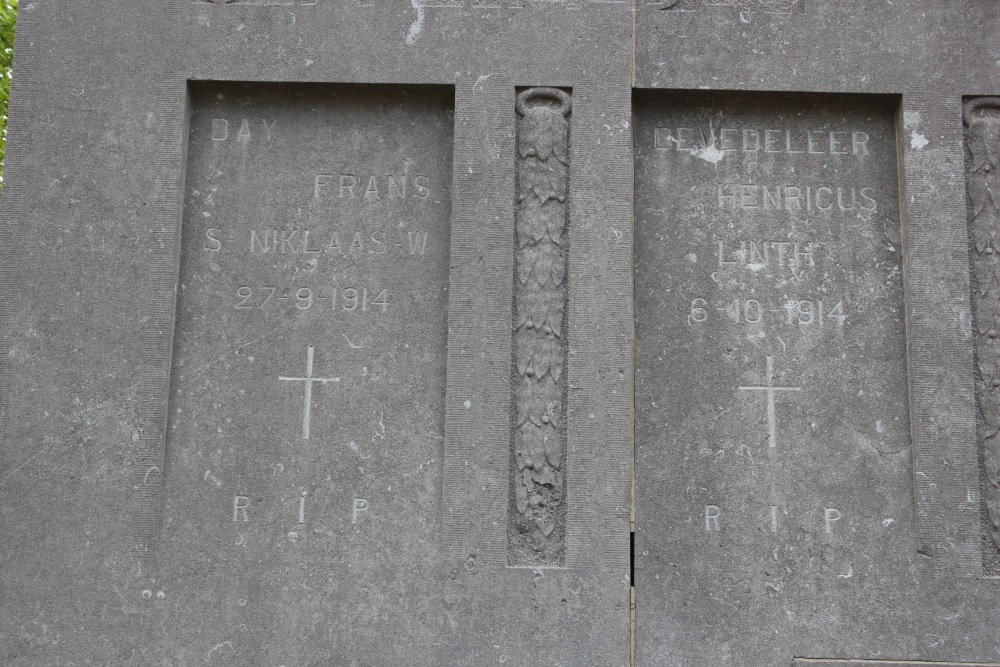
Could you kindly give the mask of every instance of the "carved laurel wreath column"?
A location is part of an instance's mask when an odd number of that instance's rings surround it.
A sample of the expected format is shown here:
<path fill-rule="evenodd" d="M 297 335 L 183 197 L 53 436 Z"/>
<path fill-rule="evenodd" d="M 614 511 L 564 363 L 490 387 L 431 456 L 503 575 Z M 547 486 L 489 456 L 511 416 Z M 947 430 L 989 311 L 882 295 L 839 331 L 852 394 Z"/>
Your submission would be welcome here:
<path fill-rule="evenodd" d="M 566 329 L 568 233 L 566 204 L 568 181 L 570 95 L 556 88 L 532 88 L 518 94 L 515 107 L 518 115 L 516 164 L 517 184 L 515 243 L 512 390 L 513 397 L 511 507 L 508 529 L 510 565 L 558 565 L 563 563 L 565 548 L 565 414 L 566 378 L 564 372 L 567 356 Z"/>
<path fill-rule="evenodd" d="M 967 186 L 970 208 L 971 268 L 972 272 L 977 402 L 980 414 L 979 437 L 984 474 L 983 500 L 985 509 L 986 528 L 996 548 L 1000 551 L 1000 97 L 975 99 L 966 105 L 965 114 L 967 158 Z"/>

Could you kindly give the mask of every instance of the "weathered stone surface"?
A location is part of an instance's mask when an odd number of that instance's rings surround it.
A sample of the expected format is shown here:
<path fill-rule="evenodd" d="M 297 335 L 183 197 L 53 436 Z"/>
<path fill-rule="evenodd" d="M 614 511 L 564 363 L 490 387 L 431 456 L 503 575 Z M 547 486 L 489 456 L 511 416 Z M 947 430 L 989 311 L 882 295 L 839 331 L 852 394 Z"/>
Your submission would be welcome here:
<path fill-rule="evenodd" d="M 430 656 L 441 622 L 421 615 L 436 603 L 441 480 L 453 114 L 453 89 L 312 85 L 193 85 L 178 298 L 164 471 L 162 538 L 146 548 L 155 554 L 155 590 L 178 632 L 193 638 L 180 646 L 164 645 L 162 652 L 183 663 L 196 663 L 216 649 L 234 663 L 405 660 L 413 651 Z M 229 631 L 200 632 L 222 618 Z M 389 633 L 399 638 L 390 645 L 376 641 Z M 405 592 L 387 604 L 389 590 Z"/>
<path fill-rule="evenodd" d="M 627 4 L 589 2 L 576 6 L 513 2 L 166 2 L 137 5 L 111 0 L 70 4 L 42 0 L 22 5 L 0 244 L 0 465 L 0 663 L 15 665 L 289 665 L 628 664 L 629 633 L 629 127 L 631 15 Z M 532 463 L 532 484 L 551 485 L 552 502 L 526 494 L 522 515 L 511 470 L 517 463 L 513 319 L 548 293 L 516 301 L 515 247 L 517 223 L 539 224 L 516 210 L 514 181 L 525 155 L 517 143 L 518 94 L 553 86 L 574 100 L 554 152 L 563 168 L 555 221 L 544 227 L 560 258 L 539 258 L 535 267 L 554 269 L 560 339 L 553 349 L 560 376 L 537 415 L 538 395 L 520 396 L 529 422 L 551 408 L 556 445 Z M 549 159 L 543 131 L 534 151 Z M 613 313 L 610 324 L 592 320 L 596 311 Z"/>
<path fill-rule="evenodd" d="M 997 663 L 973 663 L 939 662 L 908 661 L 904 662 L 852 660 L 813 660 L 796 658 L 793 662 L 793 667 L 997 667 Z"/>
<path fill-rule="evenodd" d="M 1000 426 L 1000 403 L 996 393 L 1000 385 L 1000 361 L 997 349 L 998 328 L 1000 321 L 1000 275 L 997 250 L 1000 233 L 1000 194 L 998 190 L 997 173 L 1000 151 L 1000 98 L 985 97 L 971 99 L 965 106 L 966 142 L 966 177 L 968 192 L 973 307 L 979 440 L 982 481 L 983 564 L 985 571 L 995 575 L 1000 573 L 1000 443 L 996 437 Z"/>
<path fill-rule="evenodd" d="M 792 661 L 792 667 L 997 667 L 997 663 L 993 662 L 988 663 L 982 662 L 920 662 L 916 661 L 896 662 L 885 660 L 810 660 L 798 658 Z"/>
<path fill-rule="evenodd" d="M 995 129 L 997 8 L 983 2 L 747 0 L 170 0 L 157 3 L 32 1 L 21 3 L 0 231 L 0 663 L 14 665 L 628 665 L 631 638 L 638 666 L 995 664 L 998 617 L 992 313 Z M 635 509 L 635 625 L 629 637 L 629 510 Z"/>
<path fill-rule="evenodd" d="M 818 597 L 831 613 L 862 619 L 854 605 L 872 606 L 913 557 L 911 484 L 902 272 L 893 109 L 890 101 L 812 96 L 654 93 L 636 97 L 636 549 L 640 655 L 655 664 L 666 656 L 695 656 L 721 664 L 778 664 L 827 641 L 811 612 Z M 726 641 L 733 627 L 760 628 L 768 632 L 743 636 L 736 647 Z"/>
<path fill-rule="evenodd" d="M 995 662 L 991 627 L 996 626 L 995 546 L 989 534 L 987 445 L 977 443 L 972 298 L 969 279 L 970 233 L 965 181 L 983 193 L 984 175 L 971 172 L 993 149 L 968 145 L 980 158 L 965 160 L 962 104 L 995 91 L 990 58 L 982 48 L 998 17 L 968 5 L 798 3 L 785 13 L 764 2 L 648 3 L 638 4 L 636 24 L 637 138 L 636 195 L 636 518 L 637 664 L 791 664 L 794 656 L 849 659 Z M 728 291 L 726 278 L 762 305 L 776 290 L 757 273 L 726 264 L 714 282 L 683 256 L 691 252 L 703 263 L 706 251 L 679 249 L 703 228 L 758 237 L 761 227 L 809 234 L 824 230 L 822 212 L 780 219 L 773 199 L 754 201 L 751 188 L 729 213 L 694 204 L 701 188 L 722 182 L 765 186 L 778 175 L 817 188 L 831 175 L 841 185 L 862 177 L 889 188 L 889 215 L 831 237 L 835 269 L 816 276 L 827 300 L 843 284 L 853 299 L 869 300 L 864 313 L 848 314 L 841 337 L 826 338 L 797 325 L 777 342 L 765 311 L 766 339 L 754 339 L 744 313 L 694 310 L 717 318 L 686 326 L 696 294 L 679 294 L 694 287 L 713 295 Z M 833 131 L 842 123 L 869 120 L 874 94 L 895 95 L 879 116 L 882 157 L 861 167 L 817 144 L 815 156 L 782 151 L 751 161 L 741 150 L 728 153 L 697 180 L 680 161 L 684 152 L 657 159 L 642 131 L 644 117 L 697 115 L 709 102 L 718 145 L 736 138 L 726 117 L 757 116 L 771 131 L 806 126 L 823 110 Z M 802 91 L 832 95 L 787 97 L 766 92 L 724 109 L 722 93 L 685 106 L 678 91 L 710 87 L 722 91 Z M 894 414 L 910 426 L 865 434 L 875 412 Z M 770 447 L 767 389 L 739 389 L 770 384 L 788 389 L 774 392 L 775 449 Z M 806 507 L 787 514 L 767 496 L 806 501 Z M 897 168 L 901 228 L 891 222 Z M 838 507 L 835 497 L 855 503 L 855 523 Z M 794 282 L 779 295 L 807 301 Z M 885 266 L 899 269 L 904 281 L 891 286 Z M 822 414 L 842 412 L 824 431 Z M 777 532 L 772 532 L 771 504 L 777 506 Z M 643 89 L 669 89 L 656 98 Z M 681 257 L 651 265 L 673 252 Z M 879 325 L 854 327 L 874 317 Z M 850 369 L 866 353 L 871 360 Z M 825 496 L 819 510 L 807 506 Z"/>

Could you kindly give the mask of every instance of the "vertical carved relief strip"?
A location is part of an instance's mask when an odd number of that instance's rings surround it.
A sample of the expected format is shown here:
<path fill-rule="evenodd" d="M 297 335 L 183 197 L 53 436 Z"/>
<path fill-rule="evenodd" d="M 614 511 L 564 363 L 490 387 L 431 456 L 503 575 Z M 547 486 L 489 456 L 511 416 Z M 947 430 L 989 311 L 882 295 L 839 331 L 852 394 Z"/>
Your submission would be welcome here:
<path fill-rule="evenodd" d="M 566 231 L 569 166 L 569 134 L 570 95 L 556 88 L 532 88 L 519 93 L 516 102 L 517 120 L 516 182 L 512 390 L 513 407 L 511 473 L 511 506 L 508 526 L 510 565 L 563 565 L 565 557 L 565 441 L 567 333 L 566 327 L 568 235 Z"/>
<path fill-rule="evenodd" d="M 1000 97 L 973 99 L 965 107 L 967 184 L 971 249 L 972 299 L 974 322 L 977 403 L 979 412 L 979 437 L 983 487 L 982 497 L 985 546 L 992 543 L 992 549 L 984 550 L 984 563 L 992 571 L 1000 553 Z"/>

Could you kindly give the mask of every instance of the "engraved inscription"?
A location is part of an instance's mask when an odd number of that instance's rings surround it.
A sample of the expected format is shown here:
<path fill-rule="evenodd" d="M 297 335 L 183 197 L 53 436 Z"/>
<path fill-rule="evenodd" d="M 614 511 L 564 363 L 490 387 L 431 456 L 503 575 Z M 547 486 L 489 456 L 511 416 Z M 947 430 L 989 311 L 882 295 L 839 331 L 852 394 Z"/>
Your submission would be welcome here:
<path fill-rule="evenodd" d="M 833 533 L 833 524 L 842 518 L 842 514 L 837 508 L 824 508 L 824 527 L 826 533 Z"/>
<path fill-rule="evenodd" d="M 401 198 L 428 199 L 431 194 L 429 176 L 419 175 L 411 177 L 404 175 L 379 175 L 347 173 L 337 174 L 316 174 L 313 182 L 314 196 L 318 199 L 328 198 L 374 200 L 384 198 Z"/>
<path fill-rule="evenodd" d="M 237 495 L 233 497 L 232 518 L 232 522 L 248 522 L 249 518 L 247 513 L 247 509 L 249 506 L 249 497 Z"/>
<path fill-rule="evenodd" d="M 517 199 L 515 241 L 513 344 L 513 396 L 511 508 L 508 527 L 510 565 L 561 565 L 565 550 L 565 472 L 566 318 L 567 288 L 565 279 L 568 248 L 566 201 L 568 184 L 570 95 L 553 88 L 531 88 L 517 96 Z"/>
<path fill-rule="evenodd" d="M 737 184 L 735 185 L 718 185 L 718 205 L 720 209 L 730 208 L 734 210 L 775 209 L 815 211 L 823 213 L 832 212 L 848 212 L 858 209 L 866 211 L 876 211 L 878 207 L 873 187 L 808 185 L 802 186 Z"/>
<path fill-rule="evenodd" d="M 314 288 L 303 286 L 280 287 L 272 286 L 252 286 L 244 285 L 237 288 L 235 295 L 235 309 L 240 310 L 262 309 L 279 306 L 282 302 L 286 302 L 286 306 L 298 310 L 309 310 L 313 307 L 336 311 L 364 313 L 370 310 L 384 312 L 389 308 L 389 289 L 376 289 L 332 286 L 326 289 Z"/>
<path fill-rule="evenodd" d="M 256 508 L 251 506 L 251 501 L 248 496 L 234 495 L 232 505 L 232 523 L 251 523 L 253 515 L 251 511 Z M 351 524 L 360 523 L 372 506 L 366 498 L 352 497 L 351 507 L 349 513 Z M 306 502 L 309 495 L 309 491 L 302 491 L 298 501 L 297 508 L 294 512 L 297 525 L 306 524 Z M 288 537 L 294 540 L 299 538 L 295 532 L 288 534 Z M 273 503 L 274 499 L 270 499 L 275 506 L 281 503 Z M 320 498 L 314 498 L 319 502 Z"/>
<path fill-rule="evenodd" d="M 363 514 L 369 510 L 370 505 L 367 499 L 359 498 L 354 498 L 352 510 L 352 524 L 356 524 L 362 518 Z"/>
<path fill-rule="evenodd" d="M 719 518 L 721 515 L 721 511 L 719 507 L 714 505 L 706 505 L 704 514 L 705 522 L 705 531 L 719 530 Z"/>
<path fill-rule="evenodd" d="M 1000 97 L 973 99 L 965 107 L 967 182 L 971 260 L 977 400 L 979 416 L 978 430 L 981 452 L 983 487 L 982 495 L 984 531 L 993 547 L 984 553 L 985 566 L 991 571 L 1000 572 L 1000 513 L 1000 393 Z"/>
<path fill-rule="evenodd" d="M 842 300 L 832 304 L 821 299 L 815 300 L 788 299 L 779 304 L 764 302 L 758 299 L 737 297 L 730 302 L 714 306 L 704 298 L 699 297 L 692 300 L 687 320 L 689 327 L 710 321 L 710 311 L 719 311 L 730 321 L 737 324 L 743 323 L 764 328 L 770 324 L 797 326 L 801 325 L 823 327 L 829 325 L 843 326 L 848 318 L 844 313 Z"/>
<path fill-rule="evenodd" d="M 864 156 L 869 154 L 870 135 L 865 131 L 800 129 L 778 128 L 716 127 L 711 123 L 706 127 L 673 127 L 659 126 L 654 129 L 654 147 L 659 150 L 688 151 L 695 155 L 706 150 L 717 150 L 723 153 L 735 152 L 744 153 L 772 153 L 822 155 L 843 155 Z"/>
<path fill-rule="evenodd" d="M 821 511 L 814 508 L 809 514 L 816 517 L 816 521 L 812 523 L 812 527 L 825 533 L 829 534 L 833 533 L 835 524 L 845 517 L 839 509 L 831 507 L 822 507 Z M 703 512 L 703 532 L 725 532 L 723 520 L 723 508 L 718 505 L 704 505 Z M 766 520 L 760 522 L 754 521 L 748 525 L 757 526 L 762 530 L 765 523 L 770 533 L 779 533 L 779 517 L 783 510 L 777 505 L 770 505 L 767 515 L 760 514 L 760 518 Z M 883 520 L 883 526 L 887 527 L 895 522 L 892 518 Z M 695 523 L 694 527 L 699 529 L 699 524 Z"/>
<path fill-rule="evenodd" d="M 210 137 L 213 142 L 224 142 L 231 138 L 238 142 L 248 142 L 253 139 L 257 129 L 257 138 L 270 142 L 274 137 L 277 119 L 260 119 L 261 126 L 257 126 L 255 121 L 245 118 L 240 119 L 235 126 L 238 130 L 230 137 L 230 121 L 226 118 L 213 118 Z"/>
<path fill-rule="evenodd" d="M 228 229 L 225 238 L 225 244 L 236 243 L 237 249 L 241 247 L 251 254 L 329 255 L 344 256 L 359 254 L 380 255 L 399 254 L 413 256 L 423 256 L 427 249 L 429 233 L 425 231 L 409 231 L 405 233 L 394 233 L 388 230 L 356 231 L 330 229 L 293 227 L 289 228 L 270 228 L 243 230 Z M 205 251 L 217 252 L 223 249 L 224 241 L 222 228 L 211 227 L 206 230 Z"/>
<path fill-rule="evenodd" d="M 396 265 L 406 265 L 405 271 L 417 270 L 413 262 L 439 262 L 447 246 L 442 234 L 421 224 L 422 219 L 440 210 L 448 185 L 429 163 L 417 155 L 397 155 L 394 164 L 380 163 L 363 152 L 336 168 L 324 168 L 330 159 L 327 155 L 302 168 L 305 174 L 268 186 L 270 202 L 297 202 L 281 210 L 276 206 L 247 206 L 246 194 L 235 195 L 226 184 L 232 175 L 225 169 L 207 165 L 202 178 L 190 180 L 188 205 L 199 224 L 205 264 L 221 278 L 235 264 L 236 284 L 231 289 L 214 291 L 213 298 L 226 297 L 228 306 L 243 315 L 271 321 L 280 313 L 325 313 L 348 318 L 350 313 L 382 316 L 400 303 L 395 297 L 426 298 L 420 291 L 395 291 L 382 276 L 370 279 L 357 274 L 377 261 L 386 263 L 388 272 Z M 216 162 L 235 149 L 246 154 L 248 165 L 305 137 L 293 136 L 290 122 L 266 113 L 233 113 L 222 106 L 213 114 L 196 140 Z M 291 271 L 297 275 L 295 282 L 261 281 L 263 271 Z M 241 209 L 241 216 L 233 220 L 221 206 L 231 210 L 234 205 Z M 333 279 L 323 281 L 321 273 L 335 271 Z M 314 138 L 327 131 L 319 128 L 313 131 Z M 182 293 L 193 286 L 181 283 Z M 295 260 L 308 263 L 296 269 Z"/>

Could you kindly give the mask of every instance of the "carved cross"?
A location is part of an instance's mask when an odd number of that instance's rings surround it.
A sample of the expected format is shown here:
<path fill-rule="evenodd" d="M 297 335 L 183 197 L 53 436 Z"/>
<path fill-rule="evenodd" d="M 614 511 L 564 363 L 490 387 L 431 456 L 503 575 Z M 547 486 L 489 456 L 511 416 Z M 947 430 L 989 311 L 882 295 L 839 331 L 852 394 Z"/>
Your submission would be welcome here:
<path fill-rule="evenodd" d="M 311 410 L 312 400 L 312 387 L 315 382 L 320 382 L 324 385 L 329 382 L 340 382 L 340 377 L 320 378 L 313 377 L 314 346 L 311 345 L 307 347 L 306 374 L 304 377 L 291 377 L 279 376 L 279 380 L 284 381 L 302 381 L 305 383 L 304 402 L 304 407 L 302 435 L 303 439 L 309 439 L 310 435 Z"/>
<path fill-rule="evenodd" d="M 769 355 L 766 358 L 766 384 L 759 386 L 740 386 L 739 390 L 760 391 L 767 391 L 767 404 L 769 435 L 769 448 L 776 448 L 776 425 L 775 402 L 775 392 L 784 391 L 801 391 L 801 387 L 780 387 L 773 384 L 774 379 L 773 356 Z"/>

